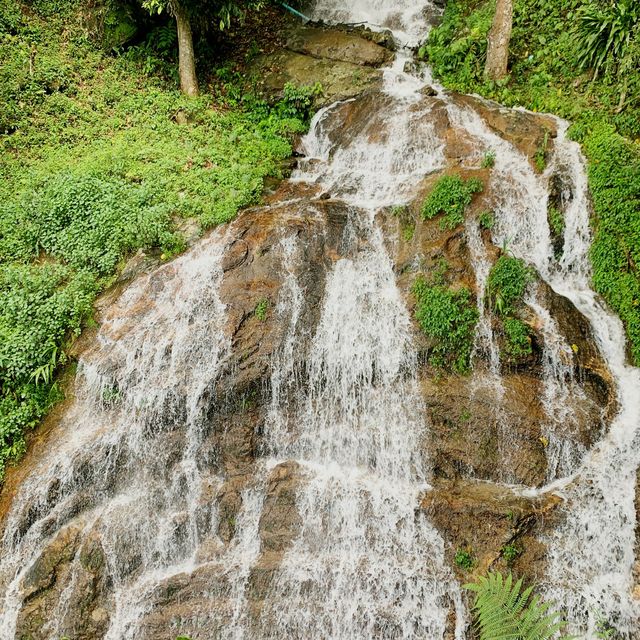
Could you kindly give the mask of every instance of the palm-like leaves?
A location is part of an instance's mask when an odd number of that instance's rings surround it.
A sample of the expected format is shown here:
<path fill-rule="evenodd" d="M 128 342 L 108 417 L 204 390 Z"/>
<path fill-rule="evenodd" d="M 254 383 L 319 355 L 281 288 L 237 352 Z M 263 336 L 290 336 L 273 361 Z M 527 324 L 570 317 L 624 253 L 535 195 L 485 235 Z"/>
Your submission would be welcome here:
<path fill-rule="evenodd" d="M 479 578 L 477 583 L 468 584 L 464 587 L 476 593 L 476 598 L 473 607 L 477 625 L 480 635 L 480 640 L 549 640 L 564 627 L 565 623 L 561 618 L 561 613 L 550 610 L 551 604 L 542 602 L 539 596 L 532 595 L 533 588 L 529 587 L 522 591 L 523 582 L 521 578 L 514 584 L 511 574 L 505 578 L 498 572 Z"/>
<path fill-rule="evenodd" d="M 596 74 L 609 67 L 611 63 L 617 63 L 622 60 L 640 24 L 640 7 L 635 0 L 618 0 L 607 5 L 589 4 L 578 14 L 578 29 L 577 34 L 578 60 L 582 68 L 593 68 Z"/>

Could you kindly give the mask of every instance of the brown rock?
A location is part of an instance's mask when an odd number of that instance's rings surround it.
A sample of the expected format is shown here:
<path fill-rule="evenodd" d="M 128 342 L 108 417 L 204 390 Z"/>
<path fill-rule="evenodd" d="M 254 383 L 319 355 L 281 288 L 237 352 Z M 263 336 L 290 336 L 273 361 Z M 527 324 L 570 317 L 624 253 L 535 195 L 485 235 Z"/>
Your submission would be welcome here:
<path fill-rule="evenodd" d="M 295 31 L 287 42 L 287 48 L 292 51 L 317 58 L 322 58 L 364 66 L 379 67 L 389 62 L 393 56 L 391 52 L 378 44 L 354 34 L 336 30 L 328 30 L 309 27 L 302 27 Z"/>

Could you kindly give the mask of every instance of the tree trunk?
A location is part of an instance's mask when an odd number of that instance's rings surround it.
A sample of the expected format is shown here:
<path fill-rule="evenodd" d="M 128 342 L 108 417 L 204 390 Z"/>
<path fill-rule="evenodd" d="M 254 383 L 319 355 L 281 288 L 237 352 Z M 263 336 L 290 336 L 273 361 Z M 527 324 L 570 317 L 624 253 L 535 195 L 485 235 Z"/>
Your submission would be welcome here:
<path fill-rule="evenodd" d="M 489 33 L 487 55 L 485 70 L 485 76 L 492 80 L 498 80 L 504 78 L 507 74 L 509 54 L 509 45 L 512 31 L 513 11 L 513 0 L 497 0 L 496 9 L 491 29 Z"/>
<path fill-rule="evenodd" d="M 181 91 L 189 96 L 196 96 L 199 92 L 198 84 L 195 67 L 195 59 L 192 32 L 189 18 L 185 10 L 177 3 L 172 3 L 172 7 L 175 17 L 177 25 L 178 44 L 179 52 L 179 74 Z"/>

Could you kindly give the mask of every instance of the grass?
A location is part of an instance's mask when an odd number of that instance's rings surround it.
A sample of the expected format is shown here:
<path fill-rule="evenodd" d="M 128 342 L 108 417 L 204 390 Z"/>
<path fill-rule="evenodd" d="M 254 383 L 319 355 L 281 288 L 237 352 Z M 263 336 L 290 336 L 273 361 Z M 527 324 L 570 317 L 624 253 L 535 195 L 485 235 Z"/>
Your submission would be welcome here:
<path fill-rule="evenodd" d="M 178 229 L 181 218 L 195 218 L 203 229 L 231 220 L 242 207 L 259 201 L 264 177 L 282 175 L 281 164 L 291 153 L 291 135 L 305 128 L 296 107 L 307 109 L 306 92 L 290 90 L 291 100 L 273 108 L 254 99 L 237 102 L 209 96 L 187 100 L 176 89 L 168 73 L 149 72 L 147 54 L 134 49 L 119 57 L 107 54 L 89 39 L 79 22 L 75 3 L 36 2 L 28 11 L 12 0 L 0 0 L 0 101 L 4 104 L 0 117 L 0 427 L 0 479 L 8 463 L 19 458 L 25 448 L 25 435 L 61 397 L 55 375 L 67 362 L 67 348 L 91 318 L 94 298 L 109 285 L 126 257 L 141 247 L 167 259 L 186 248 Z"/>
<path fill-rule="evenodd" d="M 449 0 L 441 25 L 431 31 L 428 41 L 419 53 L 431 63 L 435 75 L 449 89 L 480 94 L 508 106 L 523 106 L 533 111 L 550 112 L 573 121 L 569 135 L 581 143 L 589 164 L 589 180 L 594 206 L 593 226 L 594 240 L 591 255 L 594 287 L 620 316 L 626 328 L 632 362 L 640 366 L 640 271 L 638 267 L 640 240 L 640 43 L 638 24 L 622 55 L 619 51 L 603 60 L 598 75 L 581 64 L 583 49 L 579 35 L 580 17 L 593 6 L 590 0 L 515 0 L 513 32 L 510 48 L 510 76 L 499 82 L 487 82 L 482 75 L 486 54 L 486 37 L 491 25 L 494 3 L 489 0 Z M 535 160 L 538 170 L 545 169 L 547 152 L 543 145 L 537 152 Z M 560 219 L 551 217 L 550 222 L 556 235 L 560 234 Z"/>

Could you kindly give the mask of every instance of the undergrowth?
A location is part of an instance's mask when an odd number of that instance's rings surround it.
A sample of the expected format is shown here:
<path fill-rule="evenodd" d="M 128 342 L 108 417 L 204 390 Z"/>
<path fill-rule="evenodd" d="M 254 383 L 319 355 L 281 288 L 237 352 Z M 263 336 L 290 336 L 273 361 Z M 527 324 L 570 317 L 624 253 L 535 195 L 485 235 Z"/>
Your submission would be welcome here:
<path fill-rule="evenodd" d="M 4 107 L 0 115 L 0 409 L 0 479 L 7 463 L 23 453 L 25 431 L 36 424 L 61 396 L 55 374 L 67 361 L 68 346 L 89 321 L 95 296 L 110 283 L 125 257 L 141 247 L 166 259 L 186 248 L 178 229 L 180 218 L 195 218 L 202 229 L 233 219 L 239 208 L 258 201 L 266 175 L 281 176 L 281 162 L 291 154 L 290 134 L 302 131 L 309 112 L 308 99 L 320 89 L 289 89 L 286 102 L 272 107 L 250 96 L 242 100 L 183 97 L 166 77 L 142 68 L 145 53 L 131 49 L 124 55 L 114 57 L 95 45 L 80 25 L 73 2 L 62 3 L 58 11 L 52 0 L 38 0 L 28 10 L 11 0 L 0 0 L 0 101 Z"/>

